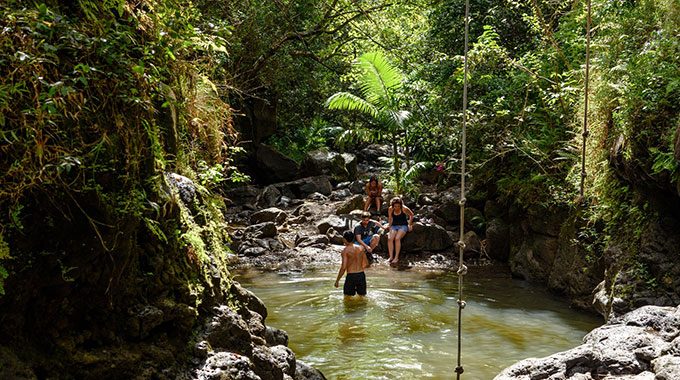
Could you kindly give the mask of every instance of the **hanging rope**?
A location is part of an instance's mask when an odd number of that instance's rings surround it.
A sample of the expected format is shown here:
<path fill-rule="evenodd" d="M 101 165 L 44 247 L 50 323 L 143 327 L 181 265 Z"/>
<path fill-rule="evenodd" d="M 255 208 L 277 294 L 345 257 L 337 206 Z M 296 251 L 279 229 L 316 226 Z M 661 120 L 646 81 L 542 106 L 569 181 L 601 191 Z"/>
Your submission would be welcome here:
<path fill-rule="evenodd" d="M 591 0 L 587 0 L 587 11 L 586 30 L 587 34 L 586 55 L 585 89 L 584 115 L 582 139 L 582 166 L 581 171 L 580 194 L 580 199 L 584 200 L 584 185 L 586 174 L 586 170 L 585 166 L 586 162 L 586 146 L 587 138 L 589 133 L 588 128 L 588 111 L 589 89 L 589 69 L 590 47 L 591 25 Z"/>
<path fill-rule="evenodd" d="M 458 380 L 464 371 L 461 362 L 462 324 L 462 312 L 466 304 L 463 300 L 463 277 L 467 272 L 467 268 L 464 264 L 463 258 L 465 246 L 464 240 L 465 202 L 466 204 L 465 191 L 466 148 L 467 109 L 468 66 L 469 17 L 469 0 L 466 0 L 465 13 L 465 31 L 464 60 L 464 77 L 463 100 L 463 114 L 461 175 L 461 192 L 459 204 L 460 212 L 460 234 L 458 243 L 459 249 L 458 286 L 459 293 L 457 302 L 458 304 L 458 337 L 457 366 L 455 370 Z"/>

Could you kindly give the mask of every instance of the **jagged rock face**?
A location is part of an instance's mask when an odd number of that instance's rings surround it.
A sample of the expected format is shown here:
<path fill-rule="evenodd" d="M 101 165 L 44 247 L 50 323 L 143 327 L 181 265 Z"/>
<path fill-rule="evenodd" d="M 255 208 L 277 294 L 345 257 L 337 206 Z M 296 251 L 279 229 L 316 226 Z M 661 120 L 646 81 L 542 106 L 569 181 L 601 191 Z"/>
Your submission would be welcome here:
<path fill-rule="evenodd" d="M 620 379 L 678 379 L 680 372 L 680 357 L 677 348 L 680 343 L 680 308 L 645 306 L 621 317 L 615 318 L 605 325 L 590 332 L 584 339 L 583 345 L 567 351 L 544 358 L 523 360 L 507 368 L 498 375 L 494 380 L 563 379 L 567 380 Z"/>

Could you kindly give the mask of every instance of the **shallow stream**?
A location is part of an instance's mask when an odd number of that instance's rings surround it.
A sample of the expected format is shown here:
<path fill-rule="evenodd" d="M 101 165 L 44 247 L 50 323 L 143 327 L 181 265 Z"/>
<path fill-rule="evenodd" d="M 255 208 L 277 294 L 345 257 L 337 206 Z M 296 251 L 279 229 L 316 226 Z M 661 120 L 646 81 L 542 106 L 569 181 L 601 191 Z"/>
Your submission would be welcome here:
<path fill-rule="evenodd" d="M 248 270 L 236 274 L 237 280 L 263 300 L 270 312 L 265 324 L 288 331 L 289 345 L 299 359 L 320 369 L 328 379 L 454 379 L 457 359 L 457 275 L 450 271 L 414 269 L 397 271 L 386 266 L 376 266 L 367 270 L 368 296 L 363 300 L 356 297 L 346 300 L 342 293 L 342 280 L 338 289 L 333 287 L 338 268 L 320 268 L 303 272 L 274 273 Z M 503 266 L 473 267 L 464 279 L 464 297 L 468 306 L 463 310 L 462 345 L 462 363 L 465 370 L 461 380 L 490 380 L 504 368 L 523 358 L 545 356 L 577 346 L 585 334 L 603 323 L 596 316 L 570 309 L 565 301 L 530 283 L 511 278 Z"/>

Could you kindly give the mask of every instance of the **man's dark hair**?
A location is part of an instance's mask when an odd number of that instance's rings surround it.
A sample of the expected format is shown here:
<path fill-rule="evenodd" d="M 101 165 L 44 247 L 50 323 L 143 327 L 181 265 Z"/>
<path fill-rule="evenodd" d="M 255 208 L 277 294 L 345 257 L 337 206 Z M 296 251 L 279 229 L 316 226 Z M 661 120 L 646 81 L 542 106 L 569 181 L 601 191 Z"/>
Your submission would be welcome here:
<path fill-rule="evenodd" d="M 350 243 L 354 241 L 355 237 L 352 231 L 348 230 L 347 230 L 343 233 L 343 237 L 347 242 L 351 242 Z"/>

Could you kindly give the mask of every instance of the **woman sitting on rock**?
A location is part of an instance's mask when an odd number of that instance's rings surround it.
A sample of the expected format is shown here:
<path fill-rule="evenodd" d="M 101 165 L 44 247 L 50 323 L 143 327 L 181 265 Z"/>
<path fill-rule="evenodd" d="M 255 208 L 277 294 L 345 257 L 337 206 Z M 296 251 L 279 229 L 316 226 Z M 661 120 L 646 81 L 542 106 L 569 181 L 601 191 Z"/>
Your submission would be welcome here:
<path fill-rule="evenodd" d="M 383 199 L 382 194 L 383 188 L 383 184 L 379 182 L 376 176 L 371 176 L 369 181 L 366 185 L 366 192 L 368 196 L 365 203 L 363 211 L 368 211 L 373 203 L 376 207 L 376 212 L 379 216 L 381 209 L 381 203 Z"/>
<path fill-rule="evenodd" d="M 396 197 L 391 200 L 391 205 L 388 211 L 388 224 L 387 229 L 389 230 L 388 239 L 388 246 L 389 260 L 391 264 L 397 264 L 399 259 L 399 255 L 401 248 L 401 239 L 405 236 L 407 232 L 412 230 L 414 214 L 409 208 L 404 205 L 400 197 Z"/>

